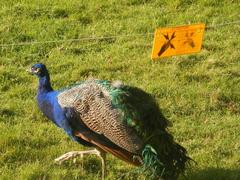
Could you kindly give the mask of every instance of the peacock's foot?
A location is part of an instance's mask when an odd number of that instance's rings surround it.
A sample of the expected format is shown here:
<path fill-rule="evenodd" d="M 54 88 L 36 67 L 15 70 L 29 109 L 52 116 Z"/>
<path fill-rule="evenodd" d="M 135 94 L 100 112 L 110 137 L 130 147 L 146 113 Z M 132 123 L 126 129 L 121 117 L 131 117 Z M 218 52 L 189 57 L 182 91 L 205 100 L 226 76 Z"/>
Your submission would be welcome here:
<path fill-rule="evenodd" d="M 73 151 L 66 153 L 55 159 L 55 162 L 59 164 L 63 164 L 61 163 L 63 162 L 70 159 L 74 159 L 78 156 L 80 156 L 82 158 L 84 154 L 96 154 L 94 155 L 100 156 L 100 151 L 96 150 L 98 149 L 92 149 L 94 150 L 79 151 Z"/>
<path fill-rule="evenodd" d="M 61 163 L 67 160 L 72 159 L 73 159 L 74 164 L 76 160 L 77 155 L 78 156 L 80 156 L 82 158 L 84 154 L 94 154 L 98 156 L 101 160 L 102 166 L 102 179 L 104 179 L 105 175 L 105 159 L 106 155 L 105 152 L 97 150 L 98 149 L 92 149 L 94 150 L 78 151 L 73 151 L 66 153 L 59 157 L 55 159 L 55 162 L 59 164 L 63 164 Z"/>

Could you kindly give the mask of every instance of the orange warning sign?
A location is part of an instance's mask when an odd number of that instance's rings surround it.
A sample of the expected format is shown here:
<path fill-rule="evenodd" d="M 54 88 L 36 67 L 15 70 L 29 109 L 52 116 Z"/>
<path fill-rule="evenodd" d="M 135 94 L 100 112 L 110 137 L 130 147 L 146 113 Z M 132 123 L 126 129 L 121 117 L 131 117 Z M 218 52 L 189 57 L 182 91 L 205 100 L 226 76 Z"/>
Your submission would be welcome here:
<path fill-rule="evenodd" d="M 156 29 L 154 37 L 154 40 L 152 54 L 152 59 L 155 60 L 158 58 L 176 55 L 185 54 L 196 53 L 200 51 L 201 49 L 204 31 L 205 29 L 205 24 L 198 24 L 194 25 L 182 26 L 177 27 L 167 28 L 160 28 Z"/>

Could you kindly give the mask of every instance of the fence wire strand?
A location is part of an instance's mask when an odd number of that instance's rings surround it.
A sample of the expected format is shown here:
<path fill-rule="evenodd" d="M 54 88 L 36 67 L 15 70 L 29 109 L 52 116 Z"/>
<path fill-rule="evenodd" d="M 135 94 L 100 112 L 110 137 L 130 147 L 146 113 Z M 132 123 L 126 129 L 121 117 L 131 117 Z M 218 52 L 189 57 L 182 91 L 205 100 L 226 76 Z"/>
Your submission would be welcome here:
<path fill-rule="evenodd" d="M 142 36 L 143 37 L 152 36 L 155 34 L 153 33 L 141 33 L 137 34 L 125 34 L 121 35 L 103 36 L 92 36 L 79 38 L 73 39 L 54 40 L 42 41 L 23 42 L 17 43 L 12 43 L 0 44 L 1 49 L 2 48 L 6 47 L 23 46 L 28 46 L 42 44 L 52 44 L 56 43 L 73 42 L 78 42 L 102 40 L 113 39 L 122 38 L 126 38 Z M 213 25 L 208 25 L 204 28 L 207 30 L 210 29 L 214 29 L 220 27 L 232 25 L 240 24 L 240 20 L 236 20 L 236 21 L 227 22 L 219 24 Z"/>

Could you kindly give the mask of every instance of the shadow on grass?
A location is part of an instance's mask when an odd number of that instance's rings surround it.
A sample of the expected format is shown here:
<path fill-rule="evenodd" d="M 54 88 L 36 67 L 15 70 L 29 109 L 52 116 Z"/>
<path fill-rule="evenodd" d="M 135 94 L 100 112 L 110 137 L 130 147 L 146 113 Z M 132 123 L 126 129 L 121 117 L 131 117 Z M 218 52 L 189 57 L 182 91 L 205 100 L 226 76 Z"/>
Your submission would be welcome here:
<path fill-rule="evenodd" d="M 233 169 L 215 168 L 207 168 L 209 169 L 197 170 L 196 170 L 188 174 L 186 178 L 187 179 L 192 180 L 190 179 L 199 180 L 239 180 L 240 178 L 240 169 Z M 184 177 L 183 179 L 185 179 Z"/>
<path fill-rule="evenodd" d="M 215 168 L 209 168 L 207 169 L 199 170 L 195 170 L 188 174 L 184 177 L 179 178 L 179 180 L 240 180 L 240 169 L 233 169 Z M 137 179 L 142 175 L 135 172 L 133 168 L 130 174 L 128 170 L 121 170 L 121 173 L 117 175 L 119 180 L 132 179 Z M 144 176 L 143 176 L 139 179 L 144 179 Z"/>

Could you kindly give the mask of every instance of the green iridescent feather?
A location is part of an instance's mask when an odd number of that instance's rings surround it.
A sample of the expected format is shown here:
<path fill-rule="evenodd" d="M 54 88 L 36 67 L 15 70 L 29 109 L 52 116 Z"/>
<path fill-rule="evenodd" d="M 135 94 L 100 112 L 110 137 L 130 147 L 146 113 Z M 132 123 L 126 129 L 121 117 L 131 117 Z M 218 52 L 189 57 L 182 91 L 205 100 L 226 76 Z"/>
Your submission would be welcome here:
<path fill-rule="evenodd" d="M 112 86 L 111 82 L 107 81 L 97 81 L 100 85 L 104 87 L 109 93 L 111 97 L 113 107 L 120 109 L 123 114 L 123 121 L 127 123 L 127 125 L 135 129 L 137 133 L 142 139 L 145 145 L 142 150 L 143 168 L 143 172 L 151 178 L 161 177 L 167 179 L 176 179 L 180 173 L 184 172 L 186 164 L 190 159 L 186 154 L 186 149 L 174 142 L 173 138 L 166 129 L 168 125 L 168 121 L 161 113 L 158 105 L 152 96 L 141 90 L 137 88 L 123 85 L 119 87 Z"/>

